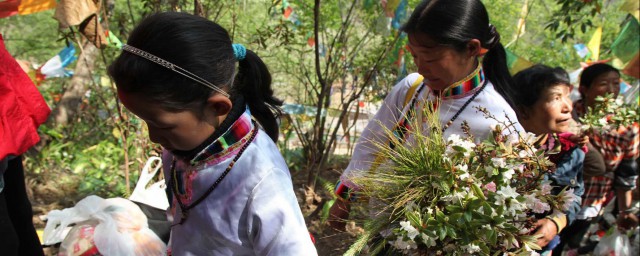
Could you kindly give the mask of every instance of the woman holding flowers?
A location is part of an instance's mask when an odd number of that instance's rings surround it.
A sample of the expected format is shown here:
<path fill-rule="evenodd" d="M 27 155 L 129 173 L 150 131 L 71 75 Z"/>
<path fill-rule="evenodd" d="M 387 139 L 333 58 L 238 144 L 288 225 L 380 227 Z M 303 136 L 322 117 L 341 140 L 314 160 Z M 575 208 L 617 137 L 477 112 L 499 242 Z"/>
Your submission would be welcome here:
<path fill-rule="evenodd" d="M 581 138 L 569 132 L 573 121 L 571 116 L 572 110 L 572 102 L 569 96 L 571 88 L 568 74 L 562 68 L 553 68 L 542 65 L 536 65 L 517 73 L 514 77 L 516 92 L 517 112 L 519 120 L 526 131 L 542 136 L 539 141 L 550 153 L 550 159 L 556 166 L 556 170 L 546 176 L 553 187 L 552 193 L 559 194 L 564 190 L 572 191 L 576 198 L 565 212 L 556 212 L 545 216 L 537 221 L 535 234 L 542 235 L 537 244 L 543 246 L 545 251 L 550 251 L 558 244 L 559 238 L 558 234 L 575 220 L 575 215 L 580 209 L 580 197 L 584 193 L 582 169 L 585 153 L 579 149 L 580 145 L 574 142 Z"/>
<path fill-rule="evenodd" d="M 638 175 L 638 167 L 637 160 L 640 154 L 639 148 L 640 142 L 640 128 L 637 115 L 637 107 L 625 107 L 621 100 L 617 99 L 620 89 L 621 76 L 617 69 L 607 64 L 597 63 L 584 69 L 580 77 L 579 90 L 582 99 L 574 103 L 574 119 L 580 120 L 590 138 L 589 150 L 585 157 L 584 170 L 585 192 L 583 196 L 582 208 L 577 217 L 577 221 L 567 228 L 572 231 L 567 233 L 567 240 L 569 248 L 578 248 L 583 237 L 591 223 L 591 219 L 599 215 L 601 209 L 609 199 L 608 194 L 614 189 L 616 193 L 618 206 L 617 223 L 618 227 L 624 229 L 631 229 L 638 226 L 638 218 L 631 209 L 632 192 L 636 187 L 636 182 Z M 626 114 L 624 108 L 635 110 L 635 116 Z M 596 98 L 608 96 L 607 103 Z M 613 110 L 618 120 L 611 120 Z M 610 105 L 613 109 L 604 109 L 606 105 Z"/>
<path fill-rule="evenodd" d="M 500 122 L 517 121 L 516 116 L 510 105 L 511 101 L 512 80 L 506 64 L 506 53 L 500 41 L 500 36 L 495 26 L 489 24 L 489 17 L 483 4 L 478 0 L 424 0 L 415 9 L 402 31 L 407 33 L 409 40 L 408 47 L 418 68 L 418 73 L 412 73 L 395 85 L 384 101 L 381 108 L 367 126 L 358 141 L 349 165 L 342 175 L 335 191 L 340 199 L 331 208 L 330 224 L 337 229 L 344 229 L 343 220 L 348 217 L 350 201 L 355 199 L 354 192 L 360 189 L 353 181 L 380 162 L 376 145 L 387 143 L 390 139 L 387 131 L 392 131 L 400 143 L 413 141 L 412 136 L 404 136 L 408 131 L 417 130 L 411 124 L 426 123 L 422 109 L 436 109 L 441 123 L 442 135 L 446 138 L 453 134 L 463 135 L 462 125 L 463 121 L 467 123 L 474 138 L 479 141 L 488 137 L 492 126 Z M 484 117 L 477 107 L 482 107 L 497 118 L 493 119 Z M 514 130 L 523 130 L 519 124 L 513 124 L 507 129 Z"/>

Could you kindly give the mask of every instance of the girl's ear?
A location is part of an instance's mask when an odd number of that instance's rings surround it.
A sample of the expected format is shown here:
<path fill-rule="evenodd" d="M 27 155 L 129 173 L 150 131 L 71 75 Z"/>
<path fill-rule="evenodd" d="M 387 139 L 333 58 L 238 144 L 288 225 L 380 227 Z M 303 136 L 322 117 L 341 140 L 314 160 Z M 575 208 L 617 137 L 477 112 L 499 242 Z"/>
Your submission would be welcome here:
<path fill-rule="evenodd" d="M 208 98 L 204 112 L 204 116 L 208 119 L 217 119 L 215 120 L 210 120 L 216 123 L 221 123 L 229 112 L 230 112 L 232 108 L 232 104 L 231 100 L 227 97 L 223 95 L 216 93 Z"/>
<path fill-rule="evenodd" d="M 469 57 L 474 57 L 479 56 L 483 54 L 481 50 L 482 50 L 481 43 L 478 39 L 471 39 L 467 44 L 467 50 Z"/>

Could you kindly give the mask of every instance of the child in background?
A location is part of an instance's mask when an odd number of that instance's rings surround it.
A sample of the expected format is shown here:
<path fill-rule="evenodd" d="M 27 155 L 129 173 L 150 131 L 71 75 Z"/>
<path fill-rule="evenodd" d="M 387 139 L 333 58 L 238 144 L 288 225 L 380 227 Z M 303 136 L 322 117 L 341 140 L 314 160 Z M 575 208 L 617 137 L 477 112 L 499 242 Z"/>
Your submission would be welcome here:
<path fill-rule="evenodd" d="M 174 216 L 168 253 L 176 255 L 317 255 L 313 245 L 295 196 L 288 168 L 274 142 L 278 136 L 278 128 L 274 112 L 283 103 L 273 96 L 270 73 L 260 58 L 253 52 L 231 42 L 227 31 L 217 24 L 204 18 L 182 13 L 169 12 L 151 15 L 143 20 L 132 32 L 121 54 L 109 67 L 109 73 L 115 80 L 120 100 L 128 109 L 146 122 L 151 140 L 162 145 L 164 149 L 163 160 L 167 184 L 173 195 L 170 213 Z"/>
<path fill-rule="evenodd" d="M 582 170 L 585 154 L 574 141 L 584 139 L 568 132 L 572 125 L 572 103 L 569 97 L 571 86 L 568 75 L 562 68 L 553 68 L 542 65 L 536 65 L 519 72 L 514 77 L 516 92 L 516 111 L 518 119 L 526 131 L 539 135 L 546 135 L 539 140 L 541 145 L 551 152 L 549 159 L 556 164 L 556 171 L 547 175 L 546 179 L 550 180 L 553 187 L 552 193 L 558 194 L 567 189 L 572 189 L 575 196 L 572 206 L 565 212 L 552 213 L 538 220 L 536 224 L 539 228 L 534 233 L 543 235 L 538 242 L 545 252 L 550 252 L 559 242 L 559 234 L 565 227 L 573 222 L 577 213 L 580 209 L 581 202 L 580 198 L 584 191 Z"/>

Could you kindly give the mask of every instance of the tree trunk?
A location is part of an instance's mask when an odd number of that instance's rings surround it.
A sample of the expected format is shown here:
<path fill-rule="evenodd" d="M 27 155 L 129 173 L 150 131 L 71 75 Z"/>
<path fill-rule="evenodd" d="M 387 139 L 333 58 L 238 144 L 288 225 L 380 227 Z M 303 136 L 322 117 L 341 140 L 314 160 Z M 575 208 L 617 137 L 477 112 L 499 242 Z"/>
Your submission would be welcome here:
<path fill-rule="evenodd" d="M 87 85 L 92 82 L 92 71 L 95 65 L 95 61 L 98 56 L 99 50 L 94 45 L 87 41 L 83 46 L 83 50 L 80 54 L 78 60 L 73 76 L 69 84 L 56 107 L 53 109 L 51 114 L 47 123 L 57 125 L 65 125 L 71 122 L 75 118 L 78 113 L 82 99 L 87 90 Z"/>

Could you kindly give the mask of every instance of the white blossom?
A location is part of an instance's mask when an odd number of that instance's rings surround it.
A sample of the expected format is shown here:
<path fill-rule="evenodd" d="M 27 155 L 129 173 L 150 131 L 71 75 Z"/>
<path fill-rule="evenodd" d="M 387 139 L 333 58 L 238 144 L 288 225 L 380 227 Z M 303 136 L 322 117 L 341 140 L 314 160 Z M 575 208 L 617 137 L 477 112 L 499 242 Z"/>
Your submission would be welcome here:
<path fill-rule="evenodd" d="M 401 221 L 400 224 L 403 230 L 407 231 L 407 236 L 413 241 L 416 236 L 420 233 L 418 230 L 413 227 L 409 221 Z"/>
<path fill-rule="evenodd" d="M 552 189 L 551 182 L 552 181 L 544 181 L 541 183 L 540 190 L 541 195 L 548 195 L 550 194 Z"/>
<path fill-rule="evenodd" d="M 515 173 L 516 172 L 512 169 L 508 169 L 508 170 L 502 173 L 503 177 L 503 182 L 505 183 L 509 183 Z"/>
<path fill-rule="evenodd" d="M 506 162 L 504 158 L 492 158 L 491 160 L 493 165 L 500 168 L 504 168 L 506 166 Z"/>
<path fill-rule="evenodd" d="M 481 250 L 479 246 L 474 244 L 468 244 L 470 245 L 466 245 L 462 246 L 463 250 L 464 250 L 469 253 L 472 254 L 479 252 Z"/>
<path fill-rule="evenodd" d="M 457 150 L 453 149 L 453 146 L 458 146 L 464 149 L 464 152 L 462 152 L 465 157 L 469 157 L 472 150 L 476 145 L 475 143 L 467 139 L 463 139 L 457 134 L 451 134 L 447 140 L 449 144 L 446 149 L 445 154 L 449 156 L 453 155 L 453 154 L 457 153 Z"/>
<path fill-rule="evenodd" d="M 570 189 L 568 189 L 562 192 L 561 196 L 560 194 L 563 203 L 560 210 L 565 211 L 567 211 L 572 205 L 575 199 L 576 200 L 577 199 L 576 195 L 574 193 L 574 189 L 572 188 Z"/>
<path fill-rule="evenodd" d="M 516 190 L 508 185 L 500 188 L 496 193 L 505 197 L 506 198 L 513 198 L 515 199 L 518 195 L 519 197 L 519 193 L 516 192 Z"/>
<path fill-rule="evenodd" d="M 604 118 L 602 118 L 598 120 L 598 124 L 602 126 L 606 126 L 608 122 L 607 123 L 607 119 L 603 117 Z"/>
<path fill-rule="evenodd" d="M 527 208 L 531 209 L 534 213 L 543 213 L 550 210 L 551 209 L 549 204 L 545 202 L 542 202 L 540 199 L 536 198 L 534 194 L 526 194 L 528 195 L 524 195 L 525 201 L 526 206 L 527 204 Z"/>

